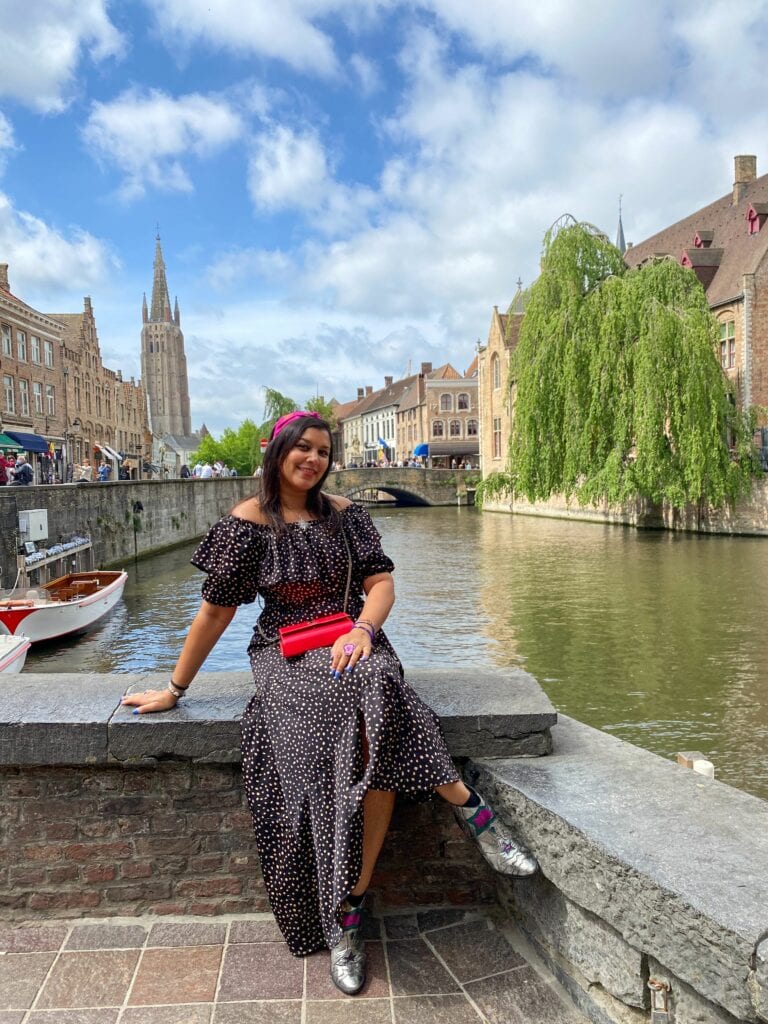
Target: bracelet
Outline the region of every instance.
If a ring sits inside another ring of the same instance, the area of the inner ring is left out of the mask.
[[[376,631],[372,624],[369,623],[365,620],[357,620],[355,623],[353,628],[361,629],[368,635],[371,642],[375,640]]]
[[[182,698],[185,694],[188,687],[179,687],[170,679],[167,686],[168,691],[172,693],[176,698],[178,700]]]

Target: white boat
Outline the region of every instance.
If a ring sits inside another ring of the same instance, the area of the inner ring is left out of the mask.
[[[43,585],[36,589],[13,593],[0,599],[0,634],[23,635],[32,643],[49,640],[85,629],[109,613],[121,598],[127,578],[125,571],[94,571],[70,573]]]
[[[27,653],[31,645],[29,639],[24,636],[13,636],[5,634],[0,636],[0,674],[15,674],[21,671],[25,662]]]

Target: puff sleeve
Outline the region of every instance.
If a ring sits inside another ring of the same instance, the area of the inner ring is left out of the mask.
[[[202,598],[212,604],[229,607],[253,602],[257,595],[261,544],[258,525],[228,514],[213,525],[196,550],[191,559],[192,564],[208,574],[202,588]]]
[[[344,514],[344,525],[349,541],[355,567],[362,579],[380,573],[391,573],[394,569],[394,563],[384,552],[381,545],[381,538],[367,510],[362,506],[353,503],[346,508]]]

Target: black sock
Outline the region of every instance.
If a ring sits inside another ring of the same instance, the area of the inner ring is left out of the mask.
[[[475,790],[470,787],[468,787],[470,794],[469,798],[460,806],[471,808],[479,806],[482,802],[479,794]]]
[[[365,898],[366,892],[358,895],[350,894],[347,897],[347,902],[353,907],[359,907]]]

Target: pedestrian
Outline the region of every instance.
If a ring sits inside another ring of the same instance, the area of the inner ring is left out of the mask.
[[[34,482],[34,473],[32,468],[23,454],[17,456],[13,473],[12,484],[25,486],[30,485]]]
[[[532,855],[511,836],[479,793],[465,785],[446,748],[438,718],[405,682],[402,666],[382,628],[394,601],[393,564],[383,551],[377,531],[365,507],[321,491],[332,461],[331,427],[315,413],[296,411],[277,420],[264,459],[260,493],[239,503],[210,529],[191,561],[206,573],[201,603],[166,688],[124,697],[135,713],[170,710],[181,699],[240,604],[253,602],[259,594],[265,603],[248,648],[256,691],[242,717],[242,774],[271,908],[292,955],[305,956],[325,947],[331,948],[330,969],[333,982],[345,994],[358,993],[365,980],[366,961],[361,930],[364,897],[388,828],[397,791],[412,797],[439,795],[453,805],[459,822],[478,842],[487,859],[506,874],[531,875],[538,867]],[[279,628],[346,611],[350,617],[334,641],[288,657],[277,644]]]
[[[182,464],[180,471],[180,477],[183,479],[187,479],[191,476],[189,468],[186,464]]]
[[[99,482],[108,482],[111,471],[111,467],[104,461],[102,461],[99,466],[97,472]]]
[[[0,452],[0,486],[7,485],[9,481],[8,470],[10,464],[4,452]]]
[[[206,462],[201,466],[200,477],[202,479],[209,479],[213,477],[213,469],[210,464],[211,463]]]

